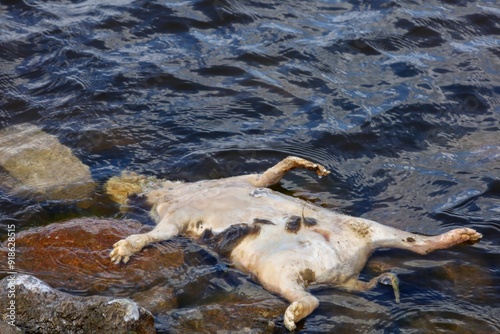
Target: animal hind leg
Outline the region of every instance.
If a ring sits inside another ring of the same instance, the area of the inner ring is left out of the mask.
[[[312,282],[313,277],[305,277],[296,271],[296,269],[290,268],[287,269],[283,268],[279,273],[272,271],[268,272],[259,278],[260,283],[269,291],[276,293],[291,303],[287,308],[284,314],[284,324],[288,330],[293,331],[296,327],[296,323],[311,314],[319,305],[319,300],[307,291],[305,286]]]
[[[294,156],[289,156],[267,170],[263,173],[258,175],[256,180],[252,182],[254,186],[259,187],[267,187],[278,183],[287,172],[293,169],[298,168],[302,168],[314,171],[320,176],[327,176],[330,172],[326,168],[319,164],[314,163],[305,159]]]
[[[356,278],[352,278],[341,286],[338,287],[350,292],[363,292],[368,291],[373,289],[380,283],[384,285],[391,285],[393,289],[396,303],[400,303],[399,280],[395,273],[384,273],[378,276],[373,278],[367,282],[362,281]]]
[[[429,253],[435,250],[448,248],[467,242],[474,242],[478,241],[482,238],[482,234],[479,233],[473,229],[467,228],[457,228],[459,229],[454,229],[442,234],[429,238],[425,243],[425,245],[420,247],[418,245],[416,250],[424,253],[425,254]]]
[[[317,308],[319,304],[319,300],[303,288],[298,285],[289,289],[284,288],[280,294],[291,303],[286,310],[284,314],[284,324],[288,330],[293,331],[296,327],[296,323],[309,315]]]
[[[481,239],[482,235],[473,229],[467,228],[457,228],[436,236],[425,236],[407,232],[386,226],[378,224],[378,226],[372,225],[372,249],[383,248],[396,248],[409,250],[416,253],[424,255],[436,250],[445,249],[467,242],[475,242]]]

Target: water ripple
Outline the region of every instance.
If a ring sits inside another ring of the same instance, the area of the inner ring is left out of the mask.
[[[406,283],[407,297],[399,308],[390,303],[391,294],[383,289],[361,295],[319,291],[322,305],[303,325],[303,332],[497,332],[499,275],[496,262],[500,247],[498,172],[500,116],[499,59],[500,11],[489,1],[450,2],[422,1],[335,2],[229,1],[70,1],[46,2],[31,0],[1,4],[0,31],[0,128],[23,122],[35,122],[74,150],[100,184],[125,169],[172,179],[195,180],[261,172],[287,155],[297,155],[325,165],[333,174],[320,180],[306,171],[291,172],[276,189],[347,213],[377,220],[408,231],[433,234],[461,226],[475,227],[486,237],[473,247],[459,247],[442,253],[444,257],[429,259],[440,265],[416,268],[407,257],[400,265],[408,270],[404,276],[430,274]],[[87,212],[58,208],[17,198],[0,190],[1,220],[31,227],[76,214],[108,216],[118,214],[104,199]],[[178,270],[195,274],[188,290],[211,301],[235,282],[217,280],[217,257],[186,245],[193,262]],[[485,272],[456,271],[454,279],[434,280],[440,269],[452,266],[448,259],[484,266]],[[459,277],[476,275],[490,278],[474,281],[478,289],[464,288]],[[199,292],[197,282],[208,288]],[[71,269],[61,263],[61,270]]]

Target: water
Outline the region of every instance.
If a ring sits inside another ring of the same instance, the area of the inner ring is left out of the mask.
[[[499,313],[500,161],[500,10],[497,1],[159,1],[29,1],[3,1],[0,6],[0,127],[26,122],[36,123],[71,147],[82,161],[90,166],[94,178],[102,183],[125,168],[157,177],[193,181],[261,171],[290,153],[324,164],[333,173],[320,180],[306,171],[292,174],[276,189],[346,213],[373,219],[408,231],[435,234],[461,225],[475,228],[486,236],[480,244],[440,252],[424,258],[391,250],[375,253],[373,263],[386,263],[400,271],[402,302],[396,306],[384,289],[357,296],[324,287],[317,290],[322,306],[304,323],[303,332],[336,333],[362,332],[399,333],[447,332],[462,333],[490,333],[500,330]],[[32,202],[0,193],[2,232],[9,221],[26,228],[81,215],[116,216],[118,211],[98,192],[93,206],[86,210]]]

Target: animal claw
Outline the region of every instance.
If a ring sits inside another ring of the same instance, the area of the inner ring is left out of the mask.
[[[379,279],[379,282],[384,285],[391,285],[393,289],[395,297],[395,301],[396,303],[400,303],[400,302],[399,280],[395,273],[385,273],[384,275],[383,273]]]
[[[109,255],[113,263],[118,264],[121,262],[126,263],[129,261],[131,255],[135,253],[132,247],[128,241],[128,240],[124,239],[117,242],[113,245],[114,248]]]

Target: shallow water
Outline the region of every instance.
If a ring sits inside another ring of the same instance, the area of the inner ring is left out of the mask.
[[[290,153],[325,164],[333,173],[322,180],[302,171],[288,175],[278,190],[352,215],[361,216],[413,232],[435,234],[460,226],[473,227],[485,235],[482,242],[471,247],[460,247],[422,257],[395,251],[377,251],[371,265],[394,268],[401,278],[402,303],[394,305],[390,291],[382,288],[359,296],[323,287],[316,289],[322,305],[302,326],[302,332],[334,333],[491,333],[500,330],[500,274],[497,263],[500,250],[500,10],[496,1],[154,1],[25,1],[3,1],[0,5],[0,128],[23,122],[35,122],[75,151],[78,157],[91,168],[93,177],[101,183],[125,169],[160,177],[190,181],[261,171]],[[0,218],[3,233],[7,224],[15,222],[20,229],[84,215],[119,216],[118,209],[98,192],[93,206],[85,210],[52,203],[36,203],[0,192]],[[191,264],[213,273],[214,260],[200,253]],[[208,300],[216,300],[223,287],[198,293]],[[367,269],[362,276],[369,279],[377,269]],[[146,215],[140,212],[133,217],[148,223]],[[183,305],[197,304],[187,296]]]

